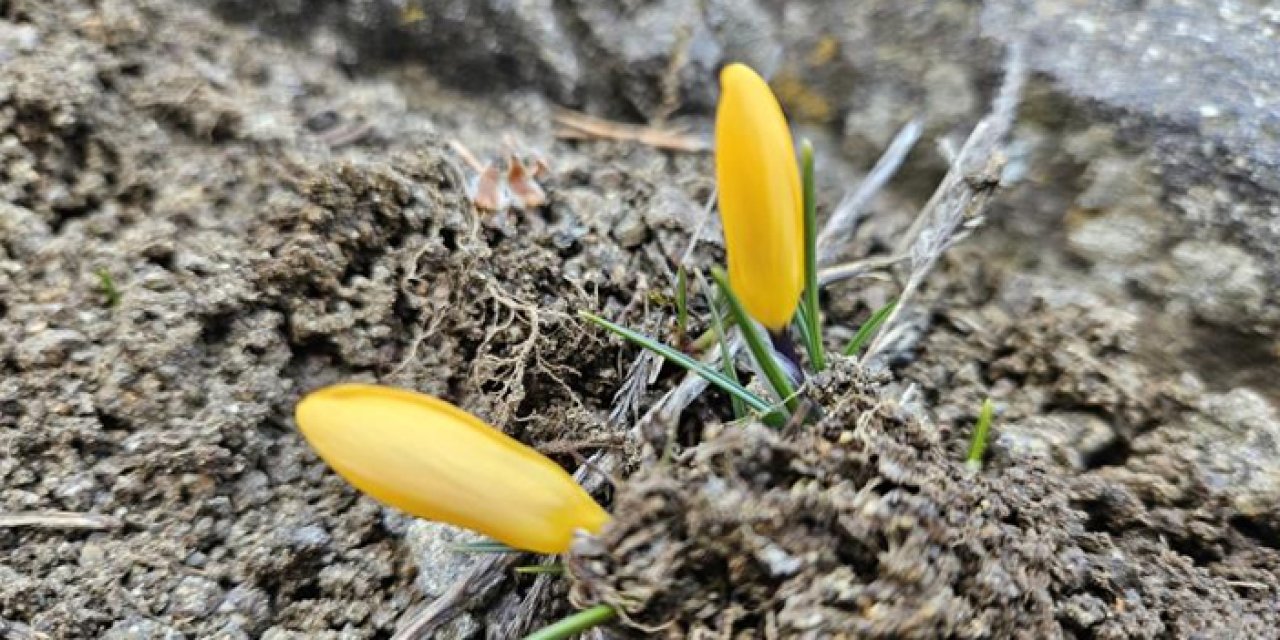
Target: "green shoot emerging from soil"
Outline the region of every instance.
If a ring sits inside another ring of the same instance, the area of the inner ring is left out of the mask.
[[[111,308],[117,307],[120,303],[121,299],[121,294],[115,283],[113,278],[106,268],[99,268],[95,273],[99,280],[100,287],[106,297],[107,306]]]
[[[721,71],[721,94],[716,115],[715,140],[716,199],[723,230],[726,266],[709,268],[715,288],[708,287],[701,271],[688,272],[685,258],[675,265],[675,347],[582,310],[580,317],[698,376],[731,396],[735,420],[750,412],[774,428],[794,426],[821,418],[823,409],[805,396],[806,364],[814,374],[824,371],[829,363],[824,341],[819,286],[875,268],[873,260],[830,267],[819,273],[819,238],[827,238],[821,249],[828,260],[840,252],[829,240],[849,235],[867,195],[839,205],[820,234],[817,222],[814,148],[805,140],[800,146],[799,162],[787,120],[766,81],[743,64],[729,64]],[[899,348],[895,322],[943,251],[977,224],[962,215],[973,207],[952,204],[983,203],[995,186],[978,190],[963,180],[951,179],[939,193],[957,192],[951,200],[934,197],[913,223],[896,254],[878,260],[884,268],[910,260],[910,270],[897,298],[871,314],[842,352],[846,356],[869,360]],[[564,638],[616,618],[618,611],[605,603],[583,610],[528,637],[537,640]],[[980,468],[994,411],[990,399],[983,406],[968,456],[968,466]],[[744,345],[757,376],[751,388],[739,378],[735,355]],[[694,318],[689,302],[691,285],[700,285],[707,302],[707,318]],[[706,386],[688,377],[675,391],[686,389],[678,402],[686,407]],[[1001,94],[1017,95],[1021,75],[1012,73]],[[690,340],[691,323],[703,322],[703,333]],[[791,338],[796,333],[807,357],[802,361]],[[634,372],[648,372],[648,358],[637,361]],[[990,135],[993,147],[1007,126]],[[1012,119],[1012,107],[1002,116],[1002,121]],[[964,166],[957,158],[953,169]]]
[[[983,458],[987,445],[990,427],[993,420],[994,410],[994,403],[988,397],[983,404],[976,425],[966,461],[966,465],[973,471],[981,470]]]

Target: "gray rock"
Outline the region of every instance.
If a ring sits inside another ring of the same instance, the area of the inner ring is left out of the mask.
[[[1139,471],[1149,471],[1165,475],[1174,486],[1188,486],[1187,469],[1193,473],[1194,486],[1200,486],[1233,506],[1241,517],[1256,524],[1263,530],[1280,531],[1280,420],[1274,407],[1258,393],[1245,389],[1236,389],[1226,393],[1206,394],[1199,398],[1194,409],[1185,415],[1185,421],[1135,438],[1129,468]],[[1177,465],[1168,460],[1182,461]]]
[[[1071,228],[1068,240],[1070,249],[1077,254],[1088,259],[1130,263],[1146,259],[1161,238],[1160,221],[1140,214],[1124,211],[1118,211],[1107,215],[1089,219]]]
[[[1036,416],[1009,424],[998,424],[994,429],[993,447],[1014,459],[1040,458],[1050,460],[1078,469],[1087,469],[1089,459],[1103,450],[1115,441],[1116,434],[1113,428],[1097,416],[1086,413],[1056,413],[1044,416]]]
[[[1124,138],[1111,144],[1139,150],[1142,162],[1101,171],[1119,180],[1149,174],[1158,176],[1153,196],[1170,205],[1162,229],[1198,241],[1223,242],[1236,250],[1215,250],[1226,263],[1213,268],[1215,285],[1231,286],[1232,292],[1194,310],[1211,323],[1230,314],[1264,332],[1275,332],[1280,310],[1272,299],[1249,307],[1257,286],[1274,289],[1280,282],[1280,116],[1280,40],[1276,37],[1280,13],[1262,3],[1205,3],[1188,0],[1155,0],[1139,3],[1122,0],[1090,0],[1066,3],[1055,0],[1017,0],[985,4],[981,17],[983,31],[1004,43],[1025,42],[1028,62],[1071,97],[1056,110],[1080,109],[1101,121],[1114,122]],[[1182,266],[1195,269],[1205,265],[1206,256],[1193,244],[1183,248]],[[1094,188],[1082,195],[1081,205],[1093,207]]]
[[[591,103],[610,110],[631,109],[656,117],[679,107],[705,110],[711,106],[718,91],[713,76],[728,50],[740,58],[768,66],[782,48],[770,31],[768,15],[755,0],[703,5],[691,0],[663,0],[641,3],[555,2],[551,0],[450,0],[423,4],[386,0],[328,2],[318,7],[289,0],[261,3],[244,0],[206,0],[224,16],[251,21],[277,32],[302,36],[325,26],[347,36],[338,49],[348,62],[370,62],[391,57],[431,59],[434,72],[467,88],[490,88],[499,84],[537,87],[559,101],[574,104]]]
[[[60,365],[73,350],[85,344],[86,339],[83,334],[76,330],[43,328],[30,335],[20,342],[15,350],[15,358],[22,369],[32,369],[38,367],[54,367]]]
[[[462,613],[436,631],[435,637],[445,640],[470,640],[481,637],[482,628],[479,621],[472,615],[468,613]]]
[[[433,598],[441,594],[468,570],[473,563],[474,557],[465,553],[459,553],[454,546],[482,540],[476,534],[445,524],[416,519],[408,527],[404,539],[419,568],[416,584],[423,594]]]
[[[296,548],[305,549],[320,549],[328,546],[332,538],[328,532],[321,526],[312,524],[297,528],[291,531],[289,538],[290,544]]]
[[[18,53],[31,51],[38,46],[40,39],[38,30],[32,25],[15,23],[3,20],[0,24],[0,62],[4,62]]]
[[[1221,144],[1231,153],[1254,163],[1252,175],[1274,190],[1280,188],[1280,172],[1263,170],[1280,167],[1280,112],[1274,108],[1280,101],[1280,40],[1276,36],[1280,12],[1257,3],[1206,3],[1187,0],[1154,0],[1137,4],[1124,0],[1094,0],[1066,3],[1055,0],[1017,0],[986,4],[981,18],[986,32],[1005,41],[1027,38],[1029,61],[1034,67],[1050,74],[1071,93],[1191,129],[1199,138]]]
[[[632,106],[647,114],[657,115],[681,106],[702,110],[712,106],[718,91],[714,82],[707,82],[721,62],[722,51],[704,18],[704,12],[698,3],[687,0],[656,0],[651,2],[626,4],[578,0],[574,5],[578,18],[585,27],[590,47],[602,53],[619,81],[621,92]],[[669,96],[676,103],[664,104],[668,91],[677,92]],[[755,10],[754,2],[738,3]]]
[[[648,228],[643,218],[637,215],[628,215],[619,220],[610,233],[623,248],[633,248],[642,244],[648,236]]]
[[[1203,454],[1198,460],[1198,468],[1207,485],[1229,497],[1242,514],[1251,517],[1269,516],[1271,522],[1280,524],[1280,421],[1273,406],[1254,391],[1238,389],[1228,393],[1208,395],[1202,401],[1199,414],[1190,418],[1189,429],[1201,442],[1192,450]]]
[[[177,618],[193,618],[206,616],[217,608],[223,598],[223,591],[216,582],[202,577],[193,575],[184,577],[173,591],[167,613]]]
[[[225,612],[236,612],[252,620],[263,620],[267,619],[271,611],[269,594],[256,587],[245,585],[239,585],[229,591],[219,606],[219,610]]]
[[[174,629],[157,621],[137,616],[131,616],[116,623],[102,636],[102,640],[185,640],[186,636]]]
[[[1171,293],[1188,301],[1198,318],[1211,323],[1229,326],[1238,326],[1243,320],[1263,315],[1269,292],[1265,280],[1265,274],[1257,258],[1235,246],[1218,242],[1186,241],[1175,246],[1170,255],[1177,274],[1171,282]]]

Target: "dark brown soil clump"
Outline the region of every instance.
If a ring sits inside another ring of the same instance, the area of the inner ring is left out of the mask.
[[[668,465],[657,464],[632,477],[620,490],[613,507],[618,519],[601,538],[580,541],[571,559],[575,597],[581,604],[609,603],[620,609],[631,626],[670,637],[1043,638],[1273,637],[1280,614],[1271,603],[1254,597],[1280,569],[1280,552],[1256,546],[1209,508],[1171,522],[1176,510],[1146,507],[1130,480],[1104,473],[1067,478],[1035,462],[971,473],[940,441],[936,427],[922,422],[847,367],[819,383],[831,412],[816,425],[783,435],[759,425],[729,427]],[[1213,531],[1212,550],[1192,550],[1204,533]]]

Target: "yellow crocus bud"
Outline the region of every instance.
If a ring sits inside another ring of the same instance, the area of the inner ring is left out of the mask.
[[[345,480],[373,498],[418,517],[449,523],[481,533],[514,548],[550,554],[567,551],[577,529],[595,533],[609,520],[609,515],[557,464],[459,408],[437,398],[406,390],[364,384],[340,384],[315,391],[298,402],[295,413],[298,426],[314,450]]]
[[[792,138],[782,109],[766,82],[747,66],[734,63],[721,71],[721,94],[716,117],[715,156],[720,209],[725,238],[730,282],[748,314],[773,332],[785,328],[795,312],[804,283],[804,241],[803,196]]]

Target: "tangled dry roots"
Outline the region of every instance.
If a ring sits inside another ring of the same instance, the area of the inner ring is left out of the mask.
[[[1047,637],[1062,634],[1054,614],[1055,586],[1084,584],[1087,567],[1071,538],[1083,532],[1082,515],[1071,509],[1064,492],[1034,468],[1010,469],[988,478],[969,474],[946,454],[933,431],[894,405],[848,388],[839,398],[822,399],[832,409],[819,424],[785,435],[759,425],[727,428],[667,466],[655,465],[620,487],[613,511],[618,519],[599,538],[580,540],[569,561],[578,604],[610,603],[632,627],[677,637],[821,637],[910,638]]]

